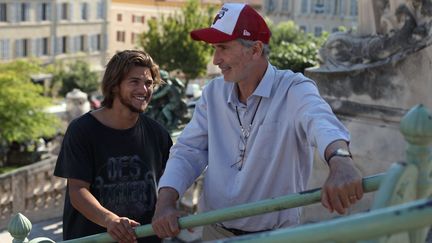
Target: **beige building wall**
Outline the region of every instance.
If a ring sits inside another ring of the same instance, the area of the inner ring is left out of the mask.
[[[0,0],[0,63],[9,62],[18,59],[24,59],[35,58],[39,59],[44,63],[51,63],[57,60],[74,61],[78,59],[83,59],[90,63],[93,70],[100,70],[105,63],[108,39],[108,23],[107,12],[110,4],[110,0],[82,0],[78,1],[64,0]]]
[[[267,15],[276,24],[282,21],[291,20],[295,21],[300,28],[306,32],[312,33],[319,36],[324,30],[331,33],[336,31],[340,26],[344,26],[349,29],[356,28],[357,24],[358,10],[358,0],[263,0],[263,14]]]
[[[177,12],[180,13],[182,7],[186,4],[186,0],[169,0],[165,1],[145,0],[112,0],[110,12],[110,33],[109,56],[111,56],[117,51],[128,49],[134,49],[138,48],[138,35],[148,30],[148,20],[155,18],[159,19],[163,16],[168,16]],[[221,5],[221,0],[206,0],[201,3],[208,4]]]

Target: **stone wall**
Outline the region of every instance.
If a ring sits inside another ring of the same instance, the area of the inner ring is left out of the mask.
[[[60,217],[63,211],[64,197],[66,184],[66,180],[59,178],[53,176],[53,173],[57,157],[54,156],[47,159],[18,169],[12,172],[0,175],[0,230],[5,229],[11,217],[15,214],[19,212],[23,214],[33,222],[36,222],[56,217]]]
[[[399,122],[403,115],[413,106],[421,103],[432,110],[432,45],[395,62],[367,68],[334,72],[323,71],[318,68],[307,69],[305,75],[316,81],[321,95],[329,102],[335,113],[342,121],[350,131],[352,138],[350,146],[356,164],[364,176],[385,172],[393,162],[404,161],[406,144],[399,130]],[[330,215],[321,205],[304,207],[303,222],[312,222],[338,216],[336,214]],[[320,187],[326,179],[328,171],[327,166],[317,158],[314,167],[314,172],[309,183],[310,188]],[[368,210],[373,198],[373,192],[367,196],[352,209],[351,213]]]

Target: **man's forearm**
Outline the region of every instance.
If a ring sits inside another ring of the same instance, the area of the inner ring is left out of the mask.
[[[71,201],[72,206],[76,209],[89,220],[103,227],[107,227],[107,222],[109,218],[118,217],[115,214],[103,207],[91,193],[88,189],[87,183],[72,179],[69,179],[69,194]]]
[[[179,197],[179,195],[177,191],[173,188],[169,187],[163,187],[159,189],[158,198],[156,206],[157,207],[164,207],[169,205],[174,207]]]

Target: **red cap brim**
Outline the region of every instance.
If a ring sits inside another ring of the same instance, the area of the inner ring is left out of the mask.
[[[229,41],[237,39],[238,37],[234,35],[229,35],[214,28],[203,28],[205,29],[200,29],[192,31],[191,32],[190,34],[192,39],[196,40],[200,40],[209,43],[213,44],[216,43],[220,43]]]

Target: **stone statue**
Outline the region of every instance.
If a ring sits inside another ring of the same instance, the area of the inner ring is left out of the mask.
[[[359,29],[361,33],[354,35],[350,32],[346,33],[339,32],[331,35],[319,52],[320,61],[321,65],[320,69],[331,71],[361,69],[367,67],[375,66],[401,59],[410,54],[431,44],[432,42],[432,5],[431,0],[375,0],[373,1],[359,1],[360,6],[359,15]],[[367,10],[372,17],[367,20]],[[364,28],[364,25],[370,25],[370,28]]]
[[[73,89],[73,90],[67,93],[66,96],[66,111],[67,121],[69,122],[78,117],[89,111],[90,111],[91,107],[89,102],[88,99],[88,95],[80,90],[78,89]]]
[[[185,99],[185,87],[181,80],[175,78],[171,78],[165,70],[160,70],[161,77],[166,83],[158,88],[154,93],[148,110],[146,114],[158,121],[168,129],[171,130],[178,128],[181,125],[187,122],[189,118],[188,114],[187,105]]]

